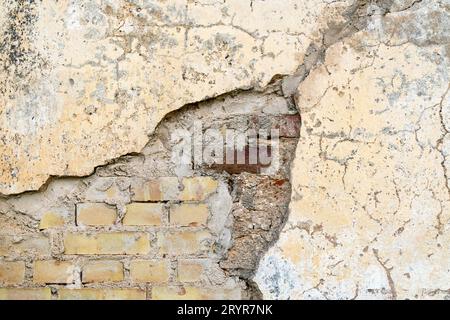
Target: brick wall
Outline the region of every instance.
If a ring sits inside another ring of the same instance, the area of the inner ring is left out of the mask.
[[[251,280],[261,255],[277,237],[284,220],[290,195],[290,187],[288,171],[298,137],[299,119],[288,102],[275,90],[263,93],[246,92],[223,97],[185,108],[168,116],[160,125],[142,153],[125,156],[99,168],[90,177],[54,179],[40,192],[22,194],[0,202],[0,299],[227,299],[260,298]],[[204,129],[221,127],[225,125],[243,130],[254,125],[273,124],[281,130],[280,168],[262,173],[260,164],[200,165],[176,166],[171,161],[171,153],[177,143],[170,140],[170,133],[181,127],[189,127],[196,118],[207,124]]]
[[[219,298],[240,299],[242,290],[239,285],[199,287],[214,262],[216,238],[207,227],[207,222],[210,217],[210,208],[205,200],[217,191],[220,182],[210,177],[185,177],[179,181],[177,177],[164,177],[152,179],[146,182],[130,185],[131,199],[122,212],[117,205],[107,202],[84,201],[75,204],[72,209],[61,214],[54,212],[45,212],[39,223],[40,232],[20,237],[1,235],[0,252],[3,258],[0,262],[0,280],[3,286],[0,290],[0,298],[65,299],[130,299],[160,298],[165,299],[188,298]],[[20,287],[34,287],[25,290]]]

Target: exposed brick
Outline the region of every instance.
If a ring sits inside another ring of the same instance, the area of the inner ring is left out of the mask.
[[[208,206],[205,204],[195,204],[185,203],[183,204],[175,204],[171,206],[170,211],[170,223],[175,225],[186,226],[205,226],[208,218],[209,212]]]
[[[93,289],[89,288],[83,289],[64,289],[58,289],[58,298],[61,300],[146,300],[146,293],[144,290],[136,289],[114,289],[110,288],[106,289]]]
[[[179,200],[186,201],[202,201],[206,199],[210,195],[215,192],[218,186],[218,182],[210,177],[191,177],[183,179],[183,190],[180,195]]]
[[[218,287],[212,288],[183,287],[178,287],[173,286],[169,287],[152,287],[152,299],[155,300],[237,300],[241,299],[241,293],[239,288],[230,289],[226,289]]]
[[[287,115],[281,116],[277,118],[275,128],[279,128],[280,132],[280,137],[291,138],[296,138],[300,137],[301,119],[300,115],[296,114],[294,115]]]
[[[45,212],[42,216],[40,223],[40,227],[39,225],[40,230],[43,230],[51,228],[56,228],[61,227],[65,225],[65,218],[60,213],[52,212]]]
[[[77,205],[77,225],[96,226],[102,226],[113,225],[117,218],[117,214],[116,209],[103,203],[82,203]]]
[[[161,253],[176,254],[192,254],[201,252],[210,249],[210,244],[211,236],[208,232],[204,231],[199,231],[195,232],[189,231],[180,231],[182,232],[159,233],[158,238],[158,243]]]
[[[169,279],[169,269],[168,262],[163,260],[143,260],[139,261],[132,261],[130,265],[130,269],[131,277],[132,281],[137,282],[143,282],[158,283],[167,282]]]
[[[145,254],[149,253],[150,249],[149,234],[126,232],[121,233],[101,233],[90,235],[70,233],[65,235],[64,240],[65,254]]]
[[[152,180],[145,182],[141,183],[137,183],[132,186],[132,192],[133,194],[132,199],[136,201],[158,201],[162,200],[162,193],[160,189],[160,185],[158,180]]]
[[[7,257],[16,256],[21,257],[25,255],[31,255],[36,257],[43,256],[47,256],[51,254],[49,240],[46,236],[42,235],[37,235],[21,237],[16,237],[8,235],[0,236],[0,256],[9,256]]]
[[[124,277],[124,272],[122,263],[118,261],[92,261],[85,265],[82,271],[82,283],[105,282],[112,282],[123,281]]]
[[[179,193],[179,182],[177,177],[162,177],[154,179],[141,183],[137,182],[132,185],[132,194],[133,192],[132,201],[154,201],[177,200]]]
[[[206,260],[178,260],[178,280],[181,282],[193,282],[200,281],[205,271],[206,267]]]
[[[24,281],[25,271],[25,263],[21,261],[14,262],[0,261],[0,284],[5,285],[13,285],[22,283]]]
[[[247,144],[243,149],[239,150],[235,148],[226,148],[223,161],[222,163],[214,163],[209,167],[217,171],[223,171],[227,172],[231,174],[239,174],[245,172],[257,174],[261,172],[261,165],[257,160],[256,163],[251,163],[254,161],[250,161],[250,154],[258,156],[258,148],[252,147],[250,148]]]
[[[34,273],[33,280],[35,283],[50,284],[69,284],[74,282],[74,270],[75,266],[71,262],[65,261],[36,261],[34,265]]]
[[[156,203],[132,203],[126,206],[126,214],[123,220],[123,225],[132,226],[157,226],[161,225],[161,221],[163,210],[163,205]]]
[[[51,300],[51,289],[49,288],[24,289],[9,288],[0,288],[0,300]]]

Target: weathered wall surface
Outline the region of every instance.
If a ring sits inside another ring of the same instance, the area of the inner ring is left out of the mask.
[[[50,181],[45,191],[26,193],[0,200],[0,299],[241,299],[260,299],[261,294],[251,281],[262,255],[277,238],[286,217],[291,191],[289,168],[298,142],[300,118],[294,105],[282,95],[279,85],[263,93],[241,92],[187,107],[166,117],[141,153],[122,157],[107,166],[98,167],[93,175],[85,178],[63,178]],[[280,127],[279,152],[272,151],[271,159],[278,158],[279,165],[259,161],[219,165],[188,163],[182,167],[172,159],[184,140],[173,139],[172,133],[182,129],[192,131],[199,120],[204,126],[200,129],[206,136],[208,131],[226,126],[244,132],[250,128]]]
[[[345,5],[341,3],[331,5],[317,0],[260,1],[240,0],[219,1],[211,0],[193,1],[187,0],[107,1],[1,0],[2,14],[0,22],[2,73],[0,77],[1,94],[0,133],[2,140],[0,147],[0,194],[9,194],[38,189],[51,176],[79,176],[91,174],[94,167],[124,154],[141,151],[147,142],[150,134],[165,114],[188,104],[238,89],[266,86],[275,75],[293,73],[303,61],[305,53],[311,42],[320,38],[319,27],[326,27],[326,18],[321,16],[325,10],[329,16]]]
[[[264,258],[257,275],[257,282],[267,298],[322,299],[381,299],[448,298],[450,262],[449,239],[450,200],[448,151],[450,147],[449,122],[450,102],[449,97],[450,45],[450,9],[448,1],[422,1],[405,11],[374,15],[369,22],[368,28],[328,48],[324,62],[316,67],[299,86],[296,99],[302,118],[302,130],[292,175],[293,192],[288,221],[277,243]]]
[[[450,293],[449,206],[450,94],[449,90],[450,0],[416,0],[338,1],[300,0],[212,0],[54,1],[0,0],[0,298],[195,298],[362,299],[447,298]],[[195,118],[218,128],[230,126],[244,131],[257,117],[257,123],[282,126],[281,169],[267,172],[259,166],[174,167],[170,157],[173,146],[168,133],[179,127],[190,127]],[[220,96],[243,88],[251,91]],[[298,111],[301,116],[300,139],[298,133]],[[192,104],[216,96],[200,105]]]

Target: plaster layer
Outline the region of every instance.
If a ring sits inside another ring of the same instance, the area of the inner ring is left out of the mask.
[[[188,104],[238,89],[265,87],[275,75],[292,73],[303,63],[305,52],[312,42],[321,40],[321,29],[327,28],[327,20],[341,21],[341,13],[349,4],[345,1],[329,3],[316,0],[253,1],[247,0],[214,1],[166,0],[103,1],[1,0],[0,31],[1,38],[0,60],[0,194],[14,194],[39,189],[50,176],[83,176],[92,173],[94,168],[124,154],[141,151],[160,120],[169,112]]]
[[[172,112],[158,125],[152,138],[141,153],[120,157],[110,164],[96,168],[95,173],[87,177],[54,179],[47,184],[45,190],[25,193],[0,200],[0,299],[81,299],[261,299],[261,294],[252,279],[261,257],[276,239],[285,221],[291,192],[289,170],[298,140],[300,119],[294,104],[283,96],[278,83],[263,92],[246,91],[225,95]],[[266,149],[268,156],[266,162],[257,154],[255,145],[249,141],[244,145],[227,145],[227,153],[244,155],[244,161],[210,162],[212,156],[220,157],[214,137],[225,136],[224,128],[241,132],[268,130],[276,126],[280,129],[279,139],[259,137],[259,151]],[[205,161],[186,160],[194,140],[200,138],[195,132],[202,134],[205,142],[201,153]],[[251,148],[259,160],[255,162],[245,152]]]
[[[253,210],[269,221],[273,214],[249,201],[247,195],[235,206],[235,239],[230,239],[229,255],[221,267],[238,280],[244,275],[251,291],[272,299],[390,299],[449,298],[450,250],[449,246],[450,194],[449,186],[450,112],[449,62],[450,56],[450,0],[412,0],[341,1],[297,0],[208,0],[56,1],[0,0],[0,191],[3,234],[36,233],[47,193],[54,193],[55,205],[80,199],[64,198],[73,192],[72,183],[93,179],[92,173],[123,175],[122,161],[139,161],[143,154],[158,158],[158,149],[144,149],[162,118],[181,106],[242,89],[264,92],[267,86],[282,80],[282,92],[288,102],[293,97],[302,117],[301,134],[291,174],[292,193],[288,220],[277,241],[277,233],[284,219],[271,220],[272,229],[262,223],[256,235],[242,228],[254,220]],[[42,246],[48,252],[47,242],[31,237],[29,241],[17,240],[20,251]],[[167,168],[166,158],[148,162],[145,177]],[[257,194],[260,178],[246,179],[244,174],[245,193]],[[24,274],[16,276],[31,281],[31,255],[26,262]],[[49,256],[60,258],[60,244],[55,242]],[[37,193],[24,192],[41,188],[51,176],[65,176],[49,183]],[[239,241],[241,233],[250,234],[254,242]],[[252,256],[248,250],[258,245],[258,256]],[[275,242],[259,263],[260,253]],[[123,200],[120,191],[112,201]],[[268,234],[258,243],[260,231]],[[182,177],[186,172],[170,172]],[[67,176],[87,176],[79,180]],[[253,270],[260,262],[253,280]]]
[[[373,14],[366,29],[329,47],[323,63],[319,64],[298,87],[296,101],[302,116],[301,135],[292,172],[292,194],[289,219],[277,242],[262,260],[255,279],[266,299],[435,299],[449,298],[450,278],[450,223],[449,155],[450,145],[450,94],[449,76],[450,66],[449,1],[419,1],[402,11],[383,14]]]

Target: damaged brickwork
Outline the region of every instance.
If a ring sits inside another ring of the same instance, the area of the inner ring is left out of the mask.
[[[93,175],[83,178],[59,178],[51,180],[41,191],[28,193],[0,200],[2,230],[0,234],[0,298],[85,299],[172,299],[180,298],[205,299],[258,299],[263,298],[252,279],[260,259],[277,237],[286,219],[291,190],[289,169],[297,143],[300,127],[300,118],[291,99],[284,98],[279,81],[263,92],[246,91],[233,93],[183,108],[170,114],[162,121],[141,153],[124,156],[105,166],[98,167]],[[250,163],[247,155],[245,163],[179,165],[173,162],[173,151],[179,141],[173,138],[173,133],[180,129],[190,130],[196,121],[203,123],[203,132],[210,129],[231,129],[245,132],[252,129],[275,128],[279,131],[279,165],[273,168]]]
[[[0,149],[0,299],[148,299],[205,298],[338,299],[448,299],[450,260],[449,120],[450,0],[225,0],[158,0],[20,1],[0,0],[0,33],[5,40],[0,45]],[[180,145],[170,137],[173,130],[193,127],[196,120],[201,120],[205,129],[231,127],[237,129],[276,127],[280,129],[280,166],[273,170],[265,164],[226,164],[173,166],[172,151]]]

